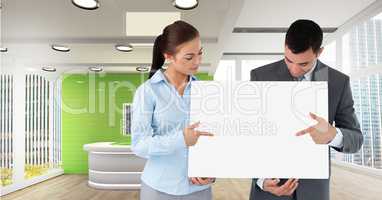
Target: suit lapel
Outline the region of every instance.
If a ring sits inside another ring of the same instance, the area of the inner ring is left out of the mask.
[[[312,81],[328,81],[328,67],[326,66],[318,60],[317,63],[317,65],[313,72],[312,77]]]
[[[312,77],[312,81],[327,81],[328,87],[328,104],[329,108],[328,112],[328,116],[327,116],[330,123],[332,124],[335,114],[335,109],[334,105],[333,98],[331,98],[334,94],[333,88],[329,80],[329,67],[319,61],[318,62],[317,69],[315,69],[315,70]]]

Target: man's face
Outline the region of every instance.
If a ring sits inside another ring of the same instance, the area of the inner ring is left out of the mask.
[[[296,54],[295,54],[289,49],[287,45],[285,45],[285,51],[284,53],[285,57],[285,61],[288,67],[288,69],[290,73],[293,77],[298,77],[303,75],[308,72],[312,68],[315,61],[319,56],[322,52],[323,48],[322,48],[316,53],[313,52],[312,47],[307,50],[303,52]]]

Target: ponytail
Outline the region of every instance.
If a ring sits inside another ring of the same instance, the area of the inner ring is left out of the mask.
[[[197,37],[199,37],[199,33],[196,28],[186,22],[182,21],[175,21],[175,22],[167,26],[163,29],[162,34],[158,36],[155,40],[153,49],[153,53],[151,69],[149,75],[149,79],[163,66],[165,62],[165,58],[163,54],[166,53],[170,55],[175,55],[177,52],[177,47]]]
[[[152,62],[151,69],[149,75],[149,79],[155,74],[157,70],[161,69],[165,61],[164,54],[163,56],[162,49],[162,44],[163,44],[162,40],[163,36],[162,35],[158,35],[160,36],[157,36],[154,43],[153,52]]]

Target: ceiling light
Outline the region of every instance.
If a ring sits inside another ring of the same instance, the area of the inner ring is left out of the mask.
[[[145,66],[140,66],[136,68],[136,71],[141,72],[147,72],[149,69],[149,67]]]
[[[72,0],[72,3],[76,6],[82,9],[90,10],[94,10],[98,8],[99,8],[99,1],[97,0]]]
[[[119,45],[115,45],[116,50],[124,52],[130,52],[134,49],[133,48],[130,44],[117,44]]]
[[[5,47],[0,47],[0,52],[7,52],[9,50]]]
[[[127,12],[124,20],[125,32],[126,36],[131,37],[143,38],[148,37],[153,38],[151,37],[159,35],[163,32],[163,28],[172,23],[176,21],[181,19],[181,12],[175,8],[176,11],[169,12],[171,11],[164,12],[164,11],[160,12],[156,11],[157,12]],[[170,7],[173,1],[169,1]],[[143,42],[146,39],[142,39]],[[123,42],[128,41],[124,40]],[[159,0],[154,0],[157,1]]]
[[[93,67],[92,67],[87,68],[91,71],[95,72],[99,72],[103,71],[103,67],[101,66],[95,66]]]
[[[190,10],[196,8],[198,5],[198,0],[174,0],[173,3],[174,6],[179,9],[186,10]]]
[[[53,44],[52,46],[51,44],[51,48],[54,50],[62,52],[69,52],[70,50],[70,48],[66,46],[62,45]]]
[[[42,67],[42,70],[48,72],[55,72],[56,70],[56,68],[51,66],[46,66],[48,67]]]

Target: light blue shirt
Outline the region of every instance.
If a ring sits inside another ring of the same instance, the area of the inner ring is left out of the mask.
[[[151,78],[138,87],[135,94],[132,107],[132,123],[131,127],[132,137],[132,149],[135,154],[139,156],[147,159],[147,161],[141,179],[145,183],[149,186],[158,191],[173,195],[184,195],[207,189],[209,185],[200,186],[190,183],[188,175],[188,149],[184,140],[183,130],[189,125],[190,95],[191,87],[191,81],[197,80],[194,76],[190,76],[189,82],[185,88],[183,96],[180,96],[175,87],[169,83],[162,71],[158,70]]]

